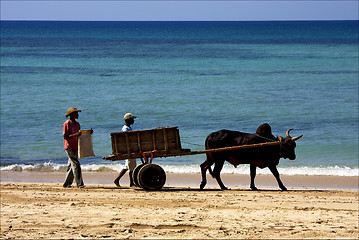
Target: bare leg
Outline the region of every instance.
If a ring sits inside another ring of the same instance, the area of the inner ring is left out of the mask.
[[[114,182],[117,187],[121,187],[120,186],[119,182],[121,178],[127,171],[127,169],[122,169],[118,176],[114,181]]]

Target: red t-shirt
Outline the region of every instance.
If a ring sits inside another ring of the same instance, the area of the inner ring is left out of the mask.
[[[67,135],[68,136],[77,133],[80,129],[80,125],[77,121],[69,119],[63,125],[63,135]],[[64,139],[64,149],[68,149],[69,148],[72,150],[78,150],[78,137],[71,137],[73,138]]]

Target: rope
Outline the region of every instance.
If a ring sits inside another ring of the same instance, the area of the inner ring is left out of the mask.
[[[191,145],[199,146],[203,147],[203,145],[201,144],[189,143],[181,140],[181,142],[186,144]]]
[[[267,138],[255,133],[256,136],[261,138],[272,142],[276,142],[276,140],[271,139]]]
[[[271,139],[267,138],[255,133],[256,136],[263,139],[273,142],[276,142],[276,140]],[[282,149],[284,149],[288,152],[289,152],[283,145],[282,143],[279,144],[280,148],[279,154],[281,158],[282,156]]]

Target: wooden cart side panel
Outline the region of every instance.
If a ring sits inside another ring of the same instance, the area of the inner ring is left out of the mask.
[[[167,135],[167,132],[165,128],[163,130],[164,147],[164,150],[167,151],[168,151],[168,144],[169,146],[168,142],[169,143]]]
[[[155,150],[157,149],[156,139],[154,131],[151,131],[152,143],[154,151]]]
[[[138,149],[138,151],[133,151],[136,152],[143,152],[148,151],[153,149],[152,142],[152,137],[150,132],[145,132],[141,131],[143,132],[139,132],[140,140],[139,138],[140,142],[141,149]]]
[[[124,132],[125,138],[126,148],[127,154],[130,154],[131,153],[130,144],[129,136],[127,135],[129,135],[128,132]]]
[[[154,151],[167,151],[180,150],[181,146],[179,136],[179,131],[177,127],[169,127],[165,128],[159,128],[147,130],[132,131],[122,132],[117,132],[111,133],[111,138],[113,154],[131,154],[143,152]]]
[[[178,131],[175,131],[175,137],[176,145],[176,149],[179,150],[181,149],[181,145],[180,140],[179,131],[180,130],[176,129]]]
[[[152,150],[164,150],[165,148],[164,141],[163,130],[161,129],[156,129],[152,130],[154,137],[156,147],[157,148]]]
[[[167,142],[167,146],[168,150],[174,150],[181,149],[180,145],[179,132],[178,128],[167,128],[166,131]]]
[[[112,154],[116,154],[117,151],[118,153],[117,146],[117,142],[116,144],[117,141],[115,137],[115,135],[114,137],[111,133],[111,137],[112,149]]]
[[[141,138],[139,132],[137,132],[137,143],[139,151],[142,152],[141,142]]]
[[[124,134],[112,133],[111,134],[112,150],[113,154],[126,154],[127,152],[126,138]]]

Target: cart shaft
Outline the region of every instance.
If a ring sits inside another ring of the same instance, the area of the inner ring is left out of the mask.
[[[147,157],[156,158],[167,157],[176,156],[193,155],[211,153],[216,152],[231,151],[261,147],[280,145],[281,144],[280,140],[275,142],[268,142],[255,144],[245,145],[226,147],[213,149],[209,149],[197,151],[192,151],[189,149],[181,149],[181,151],[174,151],[174,152],[162,150],[163,151],[148,151],[139,153],[123,154],[118,154],[120,155],[115,154],[105,157],[102,159],[115,161],[118,160],[123,160],[133,158],[140,158]]]
[[[271,146],[279,145],[282,143],[278,141],[275,142],[270,142],[254,144],[244,145],[228,147],[219,148],[213,149],[209,149],[198,151],[194,151],[190,152],[191,155],[202,154],[215,152],[230,151],[238,150],[243,149],[253,148]]]

